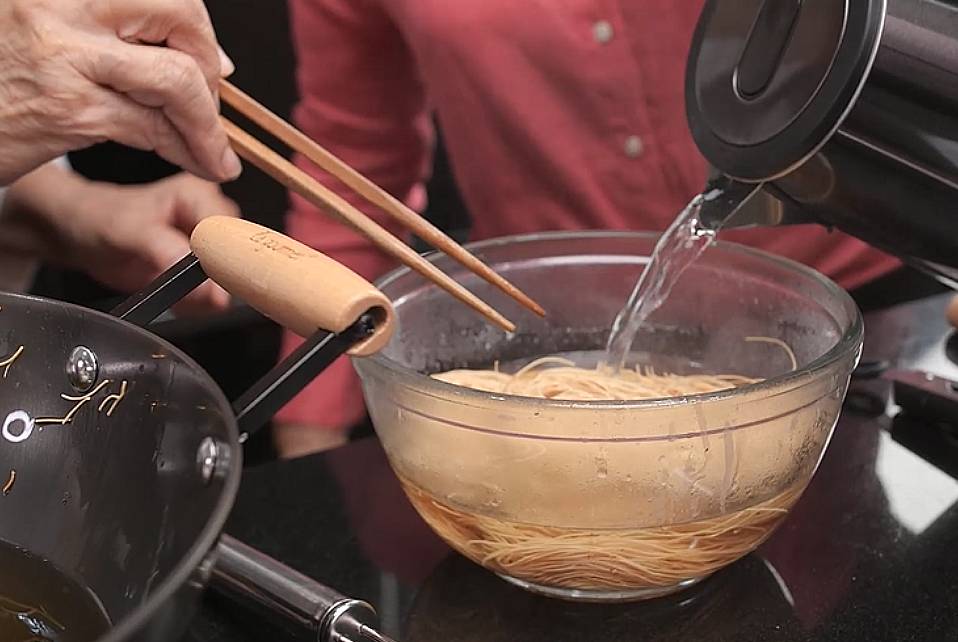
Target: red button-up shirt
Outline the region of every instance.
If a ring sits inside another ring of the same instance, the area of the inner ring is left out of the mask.
[[[455,175],[473,219],[473,239],[545,230],[592,229],[663,230],[705,182],[705,165],[689,134],[684,111],[683,84],[687,51],[702,0],[290,0],[301,96],[293,118],[304,131],[382,187],[415,208],[423,209],[433,138],[429,114],[435,113],[442,127]],[[893,269],[899,263],[854,239],[814,227],[737,232],[726,236],[805,262],[851,288]],[[294,195],[288,219],[288,232],[373,280],[394,266],[392,261],[360,237]],[[363,409],[357,382],[347,362],[339,362],[280,413],[278,420],[341,427],[361,418]],[[383,215],[301,158],[296,163],[390,229],[401,234]],[[288,352],[298,341],[288,336],[283,346]]]

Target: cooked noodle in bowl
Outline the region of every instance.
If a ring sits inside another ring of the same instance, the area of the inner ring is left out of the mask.
[[[380,287],[395,302],[400,328],[383,355],[356,362],[372,417],[387,454],[412,503],[430,526],[459,552],[510,581],[538,592],[571,599],[608,601],[645,598],[672,592],[694,583],[751,551],[772,533],[809,482],[828,443],[861,342],[861,318],[847,295],[822,276],[792,263],[733,245],[719,244],[688,271],[636,341],[629,368],[616,373],[600,365],[609,326],[655,241],[652,235],[602,233],[558,234],[493,241],[475,248],[482,258],[546,307],[547,319],[523,318],[516,336],[502,336],[405,270],[389,276]],[[458,274],[478,295],[508,307],[479,283]],[[440,267],[457,274],[452,265],[439,258]]]

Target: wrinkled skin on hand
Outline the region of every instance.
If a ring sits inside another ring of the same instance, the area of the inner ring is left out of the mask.
[[[5,185],[65,152],[109,140],[140,149],[156,151],[161,157],[211,181],[232,180],[241,168],[219,121],[216,88],[220,79],[233,72],[232,65],[218,45],[203,0],[4,0],[0,5],[0,135],[0,184]]]
[[[132,293],[146,286],[190,251],[189,236],[198,222],[212,215],[239,216],[238,206],[221,193],[218,185],[184,173],[147,185],[127,186],[88,181],[67,170],[48,164],[12,185],[3,206],[0,251],[27,256],[35,256],[61,266],[83,271],[104,285],[124,293]],[[227,293],[208,280],[174,308],[180,314],[206,313],[224,309],[230,304]]]

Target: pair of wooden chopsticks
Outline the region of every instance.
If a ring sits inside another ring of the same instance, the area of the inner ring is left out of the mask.
[[[240,113],[335,177],[371,203],[379,207],[431,245],[441,250],[536,314],[545,316],[541,306],[430,223],[291,125],[224,79],[220,85],[220,98]],[[224,124],[234,148],[239,155],[322,210],[344,222],[363,234],[379,247],[481,314],[501,328],[511,333],[516,326],[504,316],[415,252],[406,244],[306,173],[225,118]]]

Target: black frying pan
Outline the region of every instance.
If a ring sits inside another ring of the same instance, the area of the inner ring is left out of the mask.
[[[369,354],[387,342],[393,321],[389,303],[376,289],[340,265],[286,237],[242,220],[211,218],[195,229],[192,254],[110,316],[61,302],[0,293],[0,486],[0,540],[44,559],[94,593],[113,622],[99,642],[173,641],[186,630],[201,593],[212,578],[223,590],[284,615],[287,622],[314,632],[320,640],[383,640],[372,628],[375,614],[367,604],[345,598],[220,533],[240,485],[242,440],[342,353]],[[184,354],[143,327],[208,277],[268,316],[310,338],[234,404],[229,403],[209,376]]]

